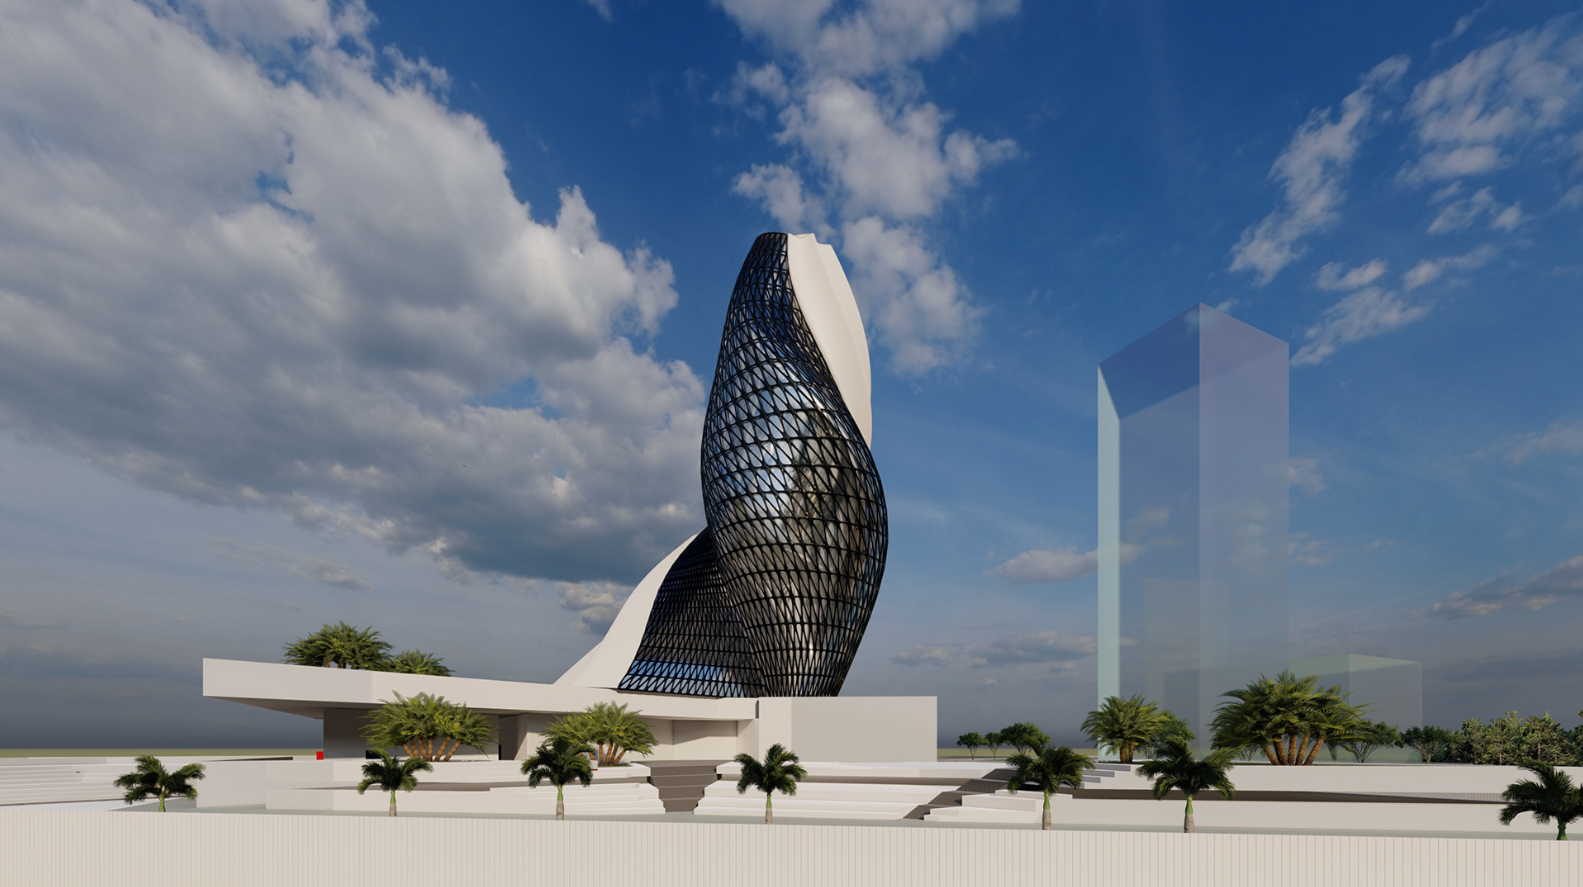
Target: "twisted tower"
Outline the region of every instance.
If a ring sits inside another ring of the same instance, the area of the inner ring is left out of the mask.
[[[867,624],[881,582],[887,545],[887,520],[882,487],[869,448],[871,424],[867,346],[853,296],[833,250],[810,235],[767,233],[757,238],[740,272],[729,306],[704,427],[701,463],[706,528],[673,551],[636,588],[604,640],[556,683],[702,696],[829,696],[838,694]]]

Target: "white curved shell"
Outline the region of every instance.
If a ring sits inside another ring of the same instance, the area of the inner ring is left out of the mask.
[[[871,376],[867,340],[853,292],[832,246],[818,243],[815,234],[787,235],[787,258],[794,296],[849,411],[867,443],[872,444]],[[554,683],[563,686],[616,688],[628,672],[643,637],[659,589],[674,563],[697,534],[671,552],[645,576],[628,598],[604,638]]]
[[[698,534],[694,534],[658,563],[635,588],[622,607],[604,638],[556,681],[554,685],[608,688],[616,688],[628,672],[642,639],[658,592],[673,564]]]
[[[818,242],[814,234],[787,235],[787,257],[795,298],[849,410],[868,444],[872,446],[871,377],[868,347],[859,311],[848,280],[832,247]]]

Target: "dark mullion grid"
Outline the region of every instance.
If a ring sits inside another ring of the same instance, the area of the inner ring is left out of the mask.
[[[754,244],[740,274],[728,310],[702,444],[702,475],[708,528],[678,560],[663,584],[623,689],[710,696],[821,696],[838,694],[871,614],[882,576],[888,535],[883,491],[870,454],[793,296],[786,260],[786,235],[765,233]]]

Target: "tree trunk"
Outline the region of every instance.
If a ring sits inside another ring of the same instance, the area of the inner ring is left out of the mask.
[[[773,823],[772,804],[772,792],[766,792],[766,801],[765,824],[769,825]]]
[[[1324,736],[1318,734],[1306,758],[1303,762],[1306,765],[1311,765],[1313,762],[1318,750],[1324,743]]]
[[[1265,753],[1270,763],[1274,765],[1279,763],[1269,744],[1261,742],[1260,746],[1261,750]]]
[[[158,812],[162,813],[166,812],[165,804],[166,792],[161,791],[159,795],[158,808]]]
[[[1557,841],[1565,841],[1569,840],[1566,831],[1566,822],[1558,820],[1558,834]]]
[[[1133,760],[1134,748],[1132,744],[1128,743],[1121,746],[1119,750],[1120,763],[1132,763]]]
[[[561,822],[565,818],[564,805],[563,786],[557,785],[557,792],[556,819]]]
[[[1186,809],[1184,819],[1184,833],[1195,833],[1195,825],[1192,801],[1192,795],[1187,795]]]
[[[1042,817],[1042,830],[1051,830],[1051,824],[1050,794],[1047,790],[1044,794],[1044,801]]]
[[[397,817],[396,791],[395,788],[390,790],[389,817]]]

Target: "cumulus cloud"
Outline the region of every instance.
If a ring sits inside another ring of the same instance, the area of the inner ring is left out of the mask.
[[[1466,591],[1458,591],[1424,609],[1412,611],[1410,615],[1420,618],[1460,618],[1485,616],[1503,609],[1537,610],[1554,604],[1565,598],[1583,595],[1583,557],[1574,557],[1541,574],[1520,581],[1510,573],[1485,581]]]
[[[1305,343],[1290,360],[1294,366],[1317,365],[1329,359],[1343,345],[1384,334],[1421,319],[1429,314],[1430,308],[1427,304],[1409,304],[1399,294],[1374,287],[1367,287],[1351,294],[1329,308],[1318,322],[1304,332]]]
[[[156,8],[130,0],[85,0],[79,3],[5,4],[0,18],[0,278],[0,428],[60,448],[141,484],[205,503],[283,510],[305,525],[358,534],[393,551],[422,547],[453,568],[573,580],[630,576],[697,526],[696,456],[703,388],[685,364],[655,361],[641,344],[676,301],[670,266],[638,245],[624,251],[601,239],[593,210],[574,187],[544,221],[512,194],[502,153],[481,122],[446,105],[442,71],[369,42],[370,14],[359,2],[221,0]]]
[[[579,583],[557,583],[560,607],[577,613],[578,619],[576,625],[583,633],[602,637],[609,628],[633,587],[607,582],[583,582]]]
[[[894,664],[910,667],[926,664],[942,667],[949,665],[954,655],[952,650],[948,647],[935,645],[920,645],[892,655],[891,660]]]
[[[1064,663],[1079,660],[1094,654],[1097,649],[1097,640],[1094,636],[1075,635],[1057,631],[1039,631],[1011,635],[983,644],[970,644],[965,647],[969,666],[975,668],[1011,666],[1032,663]]]
[[[936,56],[956,39],[986,22],[1016,13],[1017,0],[866,0],[838,7],[830,0],[791,4],[761,0],[721,0],[720,4],[746,34],[762,39],[784,64],[741,65],[726,98],[756,116],[765,100],[779,109],[777,141],[790,151],[786,162],[755,165],[734,180],[734,191],[759,202],[780,224],[794,231],[810,229],[837,242],[871,335],[891,353],[890,367],[903,374],[921,373],[959,361],[979,330],[972,295],[934,248],[921,227],[955,193],[974,182],[982,170],[1017,155],[1016,143],[949,128],[950,114],[923,98],[922,80],[910,65]]]
[[[892,366],[903,373],[918,373],[955,362],[977,334],[981,312],[951,268],[932,251],[914,229],[888,226],[881,218],[870,216],[847,223],[842,229],[845,251],[855,269],[853,284],[880,339],[892,352]]]
[[[1401,174],[1410,182],[1453,179],[1487,173],[1511,162],[1510,150],[1516,145],[1557,128],[1577,111],[1583,92],[1583,40],[1576,17],[1562,16],[1539,28],[1516,34],[1469,53],[1461,62],[1415,86],[1405,112],[1414,125],[1420,154]]]
[[[837,10],[835,0],[813,0],[790,4],[777,0],[717,0],[744,32],[765,40],[784,53],[794,54],[807,69],[845,77],[860,77],[900,69],[916,61],[933,58],[962,35],[989,21],[1013,15],[1019,10],[1021,0],[861,0]]]
[[[813,231],[828,239],[832,230],[826,219],[827,215],[821,199],[809,191],[798,172],[783,164],[754,164],[749,171],[739,174],[733,185],[733,190],[740,195],[760,201],[766,211],[788,230],[794,232]]]
[[[1098,566],[1098,550],[1083,552],[1069,547],[1051,550],[1030,550],[1013,557],[992,570],[992,574],[1003,578],[1013,585],[1023,585],[1045,583],[1057,583],[1084,576],[1096,571]]]
[[[1345,197],[1344,183],[1363,137],[1366,125],[1375,116],[1375,94],[1396,84],[1408,68],[1406,57],[1394,57],[1379,64],[1365,76],[1359,88],[1342,100],[1340,116],[1334,116],[1331,108],[1313,111],[1272,166],[1270,177],[1282,185],[1282,203],[1260,223],[1245,230],[1233,251],[1232,271],[1248,270],[1255,274],[1260,284],[1265,284],[1305,252],[1299,241],[1332,226],[1340,217],[1338,209]]]

